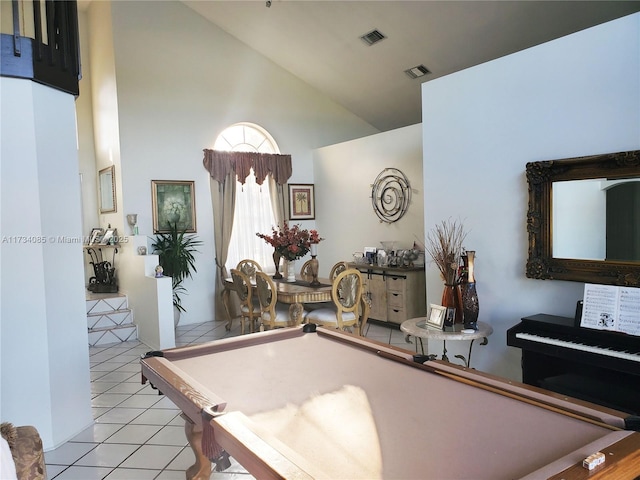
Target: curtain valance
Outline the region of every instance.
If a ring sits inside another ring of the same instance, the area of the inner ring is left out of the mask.
[[[291,155],[287,154],[277,154],[250,152],[235,152],[204,149],[204,157],[203,162],[204,166],[209,172],[212,178],[222,184],[226,176],[231,172],[235,172],[239,181],[243,184],[252,167],[256,177],[256,181],[260,186],[269,173],[277,183],[282,185],[286,184],[292,173]]]

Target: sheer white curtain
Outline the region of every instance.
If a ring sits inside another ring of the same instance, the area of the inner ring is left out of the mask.
[[[256,236],[256,233],[271,234],[272,228],[282,221],[284,214],[282,186],[277,185],[272,173],[268,175],[261,185],[256,184],[255,172],[252,167],[244,182],[237,181],[233,225],[225,266],[228,271],[236,266],[240,260],[249,259],[257,261],[266,272],[275,272],[272,255],[274,249],[262,239]],[[250,152],[265,154],[278,154],[279,149],[273,137],[263,128],[255,124],[243,122],[227,127],[217,138],[214,147],[217,151]],[[285,182],[290,174],[290,161],[283,166],[280,162],[277,168],[280,182]],[[233,168],[240,168],[244,172],[238,176],[245,176],[247,163],[239,159]],[[265,164],[261,163],[258,169],[259,175],[265,176]]]
[[[257,185],[253,172],[248,176],[244,185],[237,182],[235,212],[232,236],[230,241],[226,266],[228,270],[235,268],[238,262],[243,259],[252,259],[258,262],[266,272],[273,273],[275,269],[272,256],[273,248],[263,240],[256,236],[256,232],[271,234],[272,227],[276,225],[272,209],[269,182],[265,181],[262,185]]]

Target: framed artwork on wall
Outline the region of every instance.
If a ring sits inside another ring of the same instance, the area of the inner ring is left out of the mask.
[[[315,211],[314,188],[314,184],[288,184],[289,194],[289,220],[310,220],[315,219]]]
[[[112,164],[112,166],[102,169],[98,172],[99,194],[99,209],[101,214],[116,212],[117,208],[116,207],[115,174],[115,168]]]
[[[180,232],[183,230],[189,233],[196,233],[196,227],[195,196],[194,185],[194,181],[151,180],[152,192],[152,207],[153,229],[153,233],[164,233],[170,231],[170,225],[175,224]]]

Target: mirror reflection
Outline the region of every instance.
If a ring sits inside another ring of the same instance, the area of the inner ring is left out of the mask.
[[[98,179],[99,183],[99,187],[100,213],[108,213],[116,211],[115,180],[114,173],[114,166],[111,166],[99,171]]]
[[[552,213],[553,257],[592,260],[613,260],[629,262],[640,262],[640,178],[610,180],[600,178],[594,179],[554,182],[552,188]]]

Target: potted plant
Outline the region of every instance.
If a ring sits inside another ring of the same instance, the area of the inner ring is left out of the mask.
[[[191,278],[193,273],[197,272],[194,254],[198,252],[197,247],[203,243],[194,235],[186,235],[184,230],[179,230],[176,223],[169,223],[169,231],[165,233],[158,233],[153,244],[152,243],[153,253],[159,254],[159,262],[163,269],[163,274],[172,278],[173,303],[174,309],[177,313],[176,320],[179,320],[180,312],[186,311],[181,304],[181,295],[186,294],[186,290],[182,282],[187,278]]]

